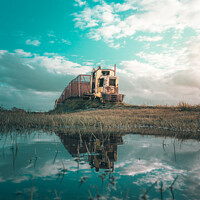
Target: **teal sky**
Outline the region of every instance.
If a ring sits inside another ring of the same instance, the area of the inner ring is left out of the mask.
[[[92,0],[88,1],[76,0],[67,1],[63,0],[21,0],[17,1],[13,0],[2,1],[0,3],[0,105],[7,108],[18,107],[31,110],[48,110],[53,108],[54,101],[60,94],[69,81],[81,73],[89,73],[93,67],[100,65],[104,68],[112,68],[117,63],[117,72],[120,82],[120,93],[125,93],[125,102],[135,104],[147,104],[151,105],[160,104],[176,105],[179,101],[183,101],[192,104],[200,104],[200,63],[199,59],[200,43],[200,3],[196,0],[147,0],[122,0],[116,1]]]

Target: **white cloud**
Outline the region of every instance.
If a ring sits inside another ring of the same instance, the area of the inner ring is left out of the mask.
[[[198,66],[196,67],[200,68],[200,61],[199,57],[200,45],[200,36],[196,36],[198,37],[194,37],[189,41],[187,43],[188,47],[187,54],[187,61],[185,62],[189,62],[194,66]]]
[[[133,61],[123,61],[119,64],[121,65],[123,70],[126,70],[123,72],[127,73],[126,72],[135,74],[135,76],[139,77],[143,77],[149,75],[147,76],[152,76],[159,75],[161,72],[162,71],[158,69],[151,65],[147,63],[143,63],[136,60],[131,60]]]
[[[135,10],[138,8],[134,6],[130,3],[127,2],[122,4],[119,3],[115,4],[113,2],[113,6],[116,12],[121,12],[129,10]]]
[[[101,24],[104,26],[114,23],[116,21],[118,21],[118,16],[117,14],[113,14],[114,11],[112,6],[104,2],[103,1],[101,5],[98,5],[92,8],[88,7],[88,6],[84,8],[84,10],[79,13],[75,13],[74,15],[75,17],[74,21],[76,21],[76,27],[78,27],[82,29],[96,27],[96,26],[100,26]]]
[[[135,39],[141,42],[145,41],[150,42],[156,42],[164,39],[162,38],[164,37],[158,36],[151,37],[147,36],[139,36]]]
[[[33,40],[27,39],[26,42],[27,46],[28,45],[38,46],[42,43],[38,40]]]
[[[118,44],[114,44],[113,42],[109,44],[109,46],[114,48],[117,49],[121,46],[118,42]]]
[[[4,106],[9,109],[15,106],[19,108],[35,111],[39,111],[41,110],[43,111],[48,110],[53,108],[53,105],[55,100],[60,94],[62,90],[60,90],[53,92],[44,92],[38,93],[34,90],[30,89],[27,90],[23,89],[18,89],[14,87],[18,87],[16,85],[12,86],[8,85],[6,86],[0,86],[0,104]],[[37,77],[33,77],[41,84],[46,84]],[[51,83],[47,82],[50,86],[51,88]],[[12,78],[10,77],[8,76],[8,78]],[[11,84],[11,82],[8,83]]]
[[[112,40],[132,36],[138,31],[141,31],[151,33],[162,33],[172,28],[180,33],[186,28],[189,27],[198,32],[200,31],[200,25],[199,21],[200,17],[200,4],[198,0],[190,0],[192,1],[185,0],[181,1],[175,0],[165,0],[157,1],[159,0],[144,1],[146,0],[138,1],[133,1],[129,0],[122,4],[114,3],[108,4],[104,1],[97,2],[97,5],[91,8],[88,6],[84,7],[84,9],[78,13],[74,14],[75,18],[76,26],[82,29],[88,29],[90,37],[96,40],[102,39],[109,44]],[[154,40],[149,39],[151,38],[143,38],[144,40],[151,41],[157,41],[162,39],[160,38],[153,38]],[[129,9],[136,10],[136,12],[128,14],[124,11],[131,10]],[[181,37],[178,34],[177,37]]]
[[[51,57],[59,55],[60,54],[46,52],[42,55],[46,56]]]
[[[7,53],[9,52],[6,50],[0,50],[0,58]]]
[[[29,68],[34,70],[35,68],[29,64],[27,64],[25,65],[29,67]]]
[[[33,55],[29,52],[25,52],[23,49],[18,49],[14,50],[15,53],[20,56],[25,57],[30,57]]]
[[[153,52],[149,53],[141,52],[137,53],[137,56],[143,59],[145,59],[143,60],[151,65],[161,69],[162,71],[169,72],[169,70],[178,70],[178,69],[180,66],[182,70],[182,68],[187,66],[183,65],[185,66],[178,65],[180,64],[178,62],[180,58],[172,55],[172,52],[164,52],[166,51],[159,53],[155,53]],[[182,51],[176,51],[179,55],[183,56],[183,55]]]
[[[47,69],[50,73],[54,73],[67,75],[77,75],[81,73],[85,74],[86,73],[91,71],[91,65],[87,65],[87,61],[85,66],[82,66],[81,64],[74,62],[68,60],[65,56],[61,56],[58,54],[54,53],[50,53],[46,52],[42,55],[37,54],[33,54],[30,52],[26,52],[22,49],[18,49],[14,50],[14,53],[6,51],[7,50],[0,50],[0,54],[1,56],[8,55],[12,55],[13,57],[17,57],[21,59],[21,63],[27,66],[32,69],[36,68],[33,66],[37,65],[41,65],[40,66]],[[1,58],[3,58],[4,57],[0,57]]]
[[[50,39],[49,43],[53,44],[56,43],[62,44],[60,43],[68,45],[72,45],[72,43],[68,40],[62,38],[62,39],[57,40],[59,39],[51,40]]]
[[[6,50],[0,50],[0,55],[3,55],[9,51]]]
[[[50,36],[48,37],[57,37],[55,36],[53,31],[52,31],[46,35]]]
[[[122,68],[118,70],[120,78],[120,89],[126,94],[126,98],[127,102],[131,103],[160,104],[176,104],[181,101],[184,101],[191,104],[199,104],[200,94],[200,63],[199,58],[200,41],[200,37],[196,37],[191,39],[183,49],[178,49],[168,48],[164,51],[160,53],[156,53],[152,52],[149,53],[141,52],[137,54],[139,58],[145,61],[132,60],[120,62]]]
[[[46,68],[49,72],[53,73],[64,74],[77,75],[81,73],[83,73],[83,74],[88,72],[91,71],[91,67],[87,66],[81,66],[80,64],[67,60],[64,56],[60,56],[56,54],[54,55],[49,56],[43,55],[44,56],[37,55],[32,59],[28,61],[28,62],[34,66],[36,63]]]
[[[67,40],[63,39],[61,40],[63,44],[64,43],[68,45],[71,45],[71,42]]]
[[[9,54],[16,56],[19,56],[22,60],[23,63],[30,68],[32,69],[36,68],[33,66],[37,65],[41,65],[39,66],[46,68],[50,73],[54,73],[68,75],[66,74],[71,75],[86,74],[86,73],[91,71],[91,66],[86,64],[85,66],[82,65],[78,63],[70,61],[64,56],[60,56],[59,54],[54,53],[50,53],[46,52],[42,55],[37,54],[33,54],[30,52],[26,52],[22,49],[17,49],[13,51],[16,53],[12,53],[8,52],[6,53]]]
[[[30,52],[26,52],[22,49],[18,49],[13,52],[11,52],[4,50],[0,50],[0,81],[0,104],[9,108],[16,106],[22,108],[34,110],[47,110],[53,108],[54,101],[62,92],[63,88],[67,86],[68,82],[80,74],[85,74],[91,71],[92,67],[86,63],[83,65],[69,60],[65,57],[58,54],[52,53],[44,53],[43,55],[35,54]]]
[[[82,6],[87,4],[87,2],[86,1],[76,0],[75,1],[75,2],[79,3],[74,5],[76,6]]]
[[[25,181],[28,181],[29,179],[29,177],[27,176],[22,176],[18,177],[11,182],[16,183],[21,183]]]
[[[88,65],[86,66],[91,66],[95,64],[92,62],[85,62],[82,64]]]
[[[54,74],[71,75],[78,75],[82,73],[85,74],[91,71],[91,62],[89,66],[87,62],[85,66],[84,66],[78,63],[70,61],[65,57],[58,54],[45,52],[43,55],[33,54],[30,52],[26,52],[22,49],[17,49],[13,51],[15,52],[14,53],[6,51],[4,51],[4,52],[4,56],[0,59],[8,59],[12,60],[17,59],[20,63],[21,64],[28,67],[33,70],[39,68],[36,66],[41,66],[39,67],[45,69],[50,73]],[[19,63],[16,64],[19,65]],[[9,60],[8,63],[9,65]]]
[[[132,159],[127,162],[123,163],[120,163],[114,167],[118,168],[120,175],[124,175],[133,176],[140,174],[151,174],[151,178],[155,180],[151,182],[155,182],[157,178],[158,179],[161,179],[161,175],[163,179],[161,180],[167,181],[171,181],[174,179],[173,176],[174,172],[176,171],[177,174],[186,173],[186,171],[182,170],[176,170],[174,169],[170,166],[165,163],[160,162],[159,160],[155,159],[150,163],[149,162],[149,161],[144,160],[140,160],[132,158]],[[166,174],[169,175],[171,176],[166,176]],[[149,180],[145,182],[152,181]],[[159,172],[162,171],[162,173]]]

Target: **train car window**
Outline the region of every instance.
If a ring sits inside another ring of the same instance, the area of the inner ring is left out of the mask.
[[[99,83],[99,87],[103,87],[104,79],[105,78],[101,78]]]
[[[112,86],[116,86],[116,79],[109,79],[109,85]]]
[[[92,93],[96,92],[95,91],[95,84],[96,83],[92,82]]]
[[[93,72],[93,80],[95,78],[96,72]]]
[[[105,76],[110,75],[110,71],[102,71],[102,75]]]

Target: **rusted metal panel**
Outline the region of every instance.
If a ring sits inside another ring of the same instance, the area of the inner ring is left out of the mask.
[[[80,86],[80,96],[82,97],[85,93],[89,93],[90,91],[90,83],[84,82],[82,82]]]
[[[107,102],[122,102],[123,101],[124,95],[122,94],[102,94],[103,100]]]
[[[69,84],[64,90],[59,98],[59,103],[63,103],[66,99],[73,97],[83,97],[85,93],[89,93],[90,91],[90,75],[79,75],[69,83]]]
[[[78,89],[78,82],[76,81],[72,81],[71,84],[71,97],[77,97],[79,92]]]

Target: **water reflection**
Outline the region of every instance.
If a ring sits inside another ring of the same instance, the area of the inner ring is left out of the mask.
[[[156,138],[152,136],[131,135],[121,136],[92,136],[74,136],[64,135],[59,133],[51,135],[44,133],[35,132],[34,134],[18,135],[5,135],[1,136],[0,145],[0,189],[1,187],[0,199],[30,199],[31,194],[34,199],[90,199],[139,199],[139,197],[150,199],[199,199],[200,184],[200,147],[198,142],[191,140],[181,142],[172,138]]]
[[[82,155],[83,156],[87,156],[87,159],[91,168],[95,168],[96,173],[97,172],[101,169],[109,169],[114,170],[114,164],[117,160],[117,146],[121,144],[123,144],[122,136],[113,135],[110,137],[105,137],[105,139],[98,139],[93,136],[82,136],[82,137],[71,135],[66,135],[61,133],[57,133],[57,134],[60,138],[62,143],[67,150],[73,157],[78,157],[79,159],[76,161],[80,161],[80,157]],[[84,155],[81,154],[86,154]]]

